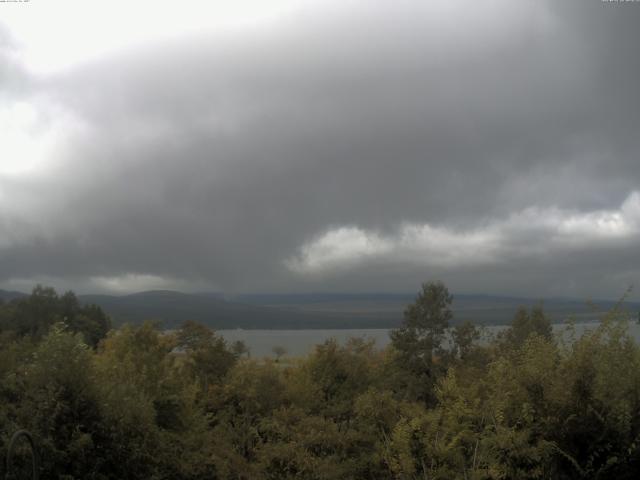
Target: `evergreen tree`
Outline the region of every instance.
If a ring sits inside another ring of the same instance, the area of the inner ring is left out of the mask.
[[[440,282],[429,282],[424,284],[414,303],[408,306],[404,313],[404,321],[402,327],[391,332],[391,340],[396,356],[396,363],[400,369],[409,374],[411,378],[405,379],[403,387],[408,393],[422,400],[430,402],[434,399],[433,388],[438,375],[442,373],[442,364],[444,353],[442,342],[452,316],[451,306],[453,299],[446,286]]]

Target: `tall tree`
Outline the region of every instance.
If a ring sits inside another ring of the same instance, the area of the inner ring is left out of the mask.
[[[59,297],[54,288],[37,285],[29,296],[13,300],[0,308],[0,330],[17,337],[29,337],[37,341],[47,334],[52,325],[59,323],[64,324],[70,332],[82,334],[86,343],[94,349],[105,336],[111,328],[111,320],[98,305],[81,305],[75,294],[71,290]]]
[[[451,333],[454,349],[458,356],[463,360],[467,357],[472,347],[474,342],[480,338],[480,332],[476,326],[470,321],[466,321],[452,329]]]
[[[552,336],[552,328],[551,323],[544,313],[541,305],[533,307],[530,312],[524,307],[520,307],[516,313],[509,329],[505,332],[505,337],[508,347],[518,347],[522,346],[530,335],[536,334],[547,340],[551,340]]]
[[[236,362],[239,355],[230,350],[223,338],[204,325],[191,321],[185,321],[177,332],[177,346],[183,349],[186,355],[185,367],[187,372],[193,379],[197,380],[205,392],[209,389],[209,384],[219,382],[228,371]]]
[[[432,390],[436,377],[437,366],[434,362],[434,355],[443,355],[442,342],[452,316],[451,306],[453,299],[446,286],[441,282],[425,282],[414,303],[409,305],[404,312],[404,321],[402,327],[391,332],[391,339],[399,368],[410,374],[409,384],[405,386],[411,395],[423,400],[433,399]]]

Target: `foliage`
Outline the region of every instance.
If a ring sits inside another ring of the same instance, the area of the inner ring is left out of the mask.
[[[71,332],[80,333],[87,344],[94,348],[98,345],[99,341],[105,337],[111,327],[111,321],[101,308],[95,305],[81,305],[75,294],[70,291],[59,297],[53,288],[37,285],[29,296],[16,299],[6,304],[0,304],[0,332],[6,336],[27,337],[38,339],[46,335],[50,328],[58,322],[65,324]]]
[[[477,342],[480,338],[480,331],[471,321],[466,321],[461,324],[454,327],[451,332],[454,352],[463,360],[467,358],[471,351],[475,342]]]
[[[404,325],[392,334],[393,344],[382,352],[371,342],[356,338],[343,345],[329,339],[307,357],[282,361],[248,358],[244,345],[228,345],[218,334],[195,322],[186,322],[175,333],[160,331],[154,323],[127,326],[91,337],[89,324],[99,325],[101,315],[79,305],[71,292],[60,297],[50,289],[37,287],[31,297],[0,306],[0,455],[4,456],[9,434],[21,427],[33,432],[42,458],[43,478],[86,479],[334,479],[632,479],[640,469],[640,347],[633,341],[618,310],[604,317],[598,327],[577,338],[571,325],[556,338],[541,308],[517,311],[511,329],[494,340],[482,341],[475,325],[463,323],[450,330],[450,345],[445,342],[452,300],[444,284],[425,284],[415,303],[407,308]]]
[[[510,328],[506,330],[503,337],[508,348],[519,347],[523,345],[530,335],[535,334],[549,340],[552,338],[552,329],[550,321],[545,315],[542,306],[537,306],[528,311],[525,307],[520,307],[517,311],[511,324]]]
[[[434,387],[438,377],[443,374],[443,363],[435,360],[434,356],[444,357],[444,351],[442,345],[446,330],[452,317],[451,304],[453,299],[445,285],[440,282],[430,282],[422,284],[422,290],[418,295],[414,303],[408,306],[404,313],[404,321],[402,327],[391,332],[391,340],[393,348],[393,362],[396,366],[390,370],[394,373],[400,373],[396,377],[397,384],[395,388],[405,393],[410,398],[421,400],[430,404],[435,400]]]

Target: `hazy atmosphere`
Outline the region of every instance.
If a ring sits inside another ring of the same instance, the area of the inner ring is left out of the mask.
[[[0,478],[207,480],[637,480],[640,469],[640,0],[193,0],[175,1],[0,0]]]
[[[149,289],[239,292],[413,292],[425,279],[442,279],[453,292],[616,298],[640,278],[640,54],[640,6],[631,2],[571,1],[346,1],[129,2],[36,1],[0,4],[0,289],[29,290],[37,282],[78,291],[124,293]]]

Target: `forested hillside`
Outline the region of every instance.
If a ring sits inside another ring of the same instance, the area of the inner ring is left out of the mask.
[[[562,340],[553,336],[549,320],[540,307],[519,309],[509,329],[488,344],[478,344],[478,329],[469,322],[452,328],[453,347],[444,349],[443,338],[452,321],[451,297],[444,284],[428,282],[405,311],[403,325],[392,333],[392,345],[383,351],[357,337],[343,346],[328,340],[307,357],[293,359],[281,354],[278,360],[250,358],[242,344],[229,345],[209,328],[187,320],[177,332],[166,335],[151,323],[110,329],[109,320],[99,307],[80,306],[72,292],[59,296],[52,289],[36,288],[31,296],[15,299],[0,306],[0,453],[4,459],[9,436],[24,427],[34,435],[40,456],[42,478],[87,479],[521,479],[632,479],[640,468],[640,349],[625,332],[626,320],[617,308],[602,317],[598,329],[573,339],[570,324]]]
[[[229,295],[208,293],[192,294],[166,290],[154,290],[125,295],[87,294],[76,296],[80,305],[97,305],[110,316],[114,327],[125,323],[140,324],[147,320],[157,321],[166,329],[175,329],[186,319],[202,323],[214,329],[336,329],[397,328],[402,322],[404,307],[414,299],[414,294],[380,294],[372,293],[350,294],[255,294]],[[506,325],[510,323],[516,310],[523,305],[530,308],[543,302],[545,313],[552,323],[562,323],[570,317],[579,322],[597,321],[601,312],[616,307],[616,302],[609,300],[588,301],[563,298],[547,298],[543,299],[473,294],[456,294],[451,307],[454,314],[453,325],[469,320],[478,325]],[[28,297],[25,293],[0,290],[0,300],[8,301]],[[634,317],[640,310],[640,302],[626,302],[624,307]]]

